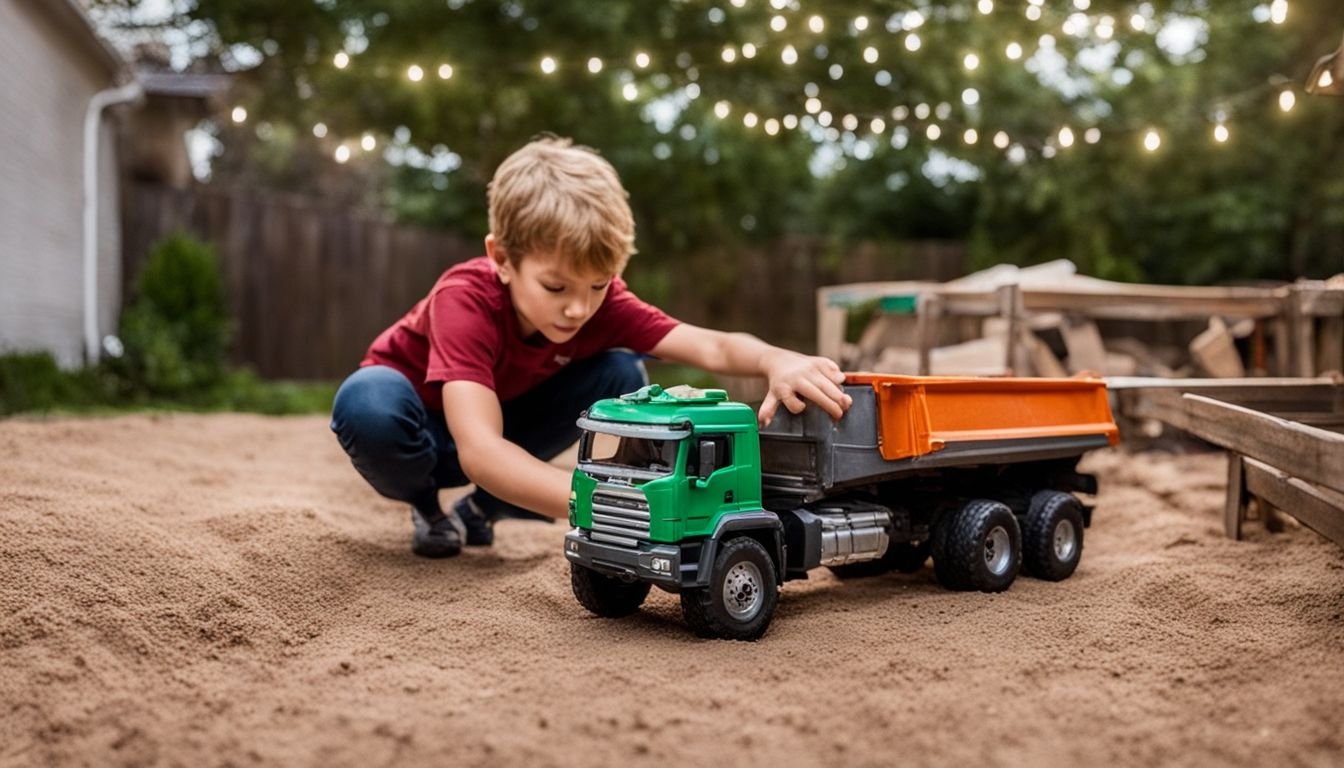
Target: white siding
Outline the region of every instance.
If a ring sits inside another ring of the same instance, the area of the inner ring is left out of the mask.
[[[75,366],[83,361],[82,172],[82,135],[85,110],[94,93],[112,85],[107,70],[30,3],[0,2],[0,352],[47,349],[64,366]],[[100,336],[114,331],[120,303],[120,247],[118,185],[114,133],[106,123],[101,136],[99,251]]]

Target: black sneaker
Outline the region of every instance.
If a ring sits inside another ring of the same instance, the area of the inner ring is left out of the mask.
[[[476,546],[485,547],[492,546],[494,538],[493,527],[494,521],[485,515],[473,501],[467,495],[455,502],[452,508],[453,513],[462,521],[465,529],[465,545],[470,546]]]
[[[427,514],[413,506],[411,513],[414,530],[411,548],[413,553],[419,556],[429,558],[443,558],[455,556],[460,553],[465,535],[465,530],[462,522],[452,510],[448,514],[438,511]]]

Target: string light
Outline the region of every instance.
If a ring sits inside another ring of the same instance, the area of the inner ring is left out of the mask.
[[[1334,84],[1334,80],[1332,74],[1329,69],[1323,69],[1319,78],[1318,81],[1317,87],[1322,90],[1330,88]]]
[[[346,144],[341,144],[334,150],[334,158],[337,163],[344,164],[350,159],[351,153],[350,149]]]
[[[1287,0],[1274,0],[1270,5],[1270,18],[1271,22],[1277,25],[1283,24],[1286,20],[1288,9],[1288,5]]]
[[[242,106],[235,106],[231,112],[231,118],[234,123],[239,124],[243,123],[247,120],[248,114],[247,110]]]
[[[806,115],[801,121],[796,115],[769,117],[751,111],[743,113],[743,124],[748,128],[762,127],[772,137],[782,130],[811,130],[814,140],[840,141],[839,126],[852,134],[863,124],[875,135],[885,133],[886,120],[870,115],[831,113],[819,99],[815,84],[807,83]],[[1102,130],[1095,126],[1079,131],[1064,125],[1050,139],[1013,144],[1006,132],[994,132],[993,145],[1012,156],[1025,155],[1024,144],[1046,158],[1075,145],[1080,138],[1090,144],[1100,143]],[[1088,16],[1092,0],[1070,0],[1069,14],[1062,26],[1065,34],[1084,38],[1091,32],[1095,39],[1108,40],[1114,37],[1118,20],[1110,15]],[[924,43],[916,30],[928,22],[920,11],[897,12],[886,23],[887,32],[904,33],[906,51],[920,51]],[[1144,2],[1128,16],[1129,24],[1136,32],[1152,33],[1161,28],[1152,6]],[[1288,8],[1286,0],[1267,0],[1252,14],[1258,22],[1286,23]],[[700,96],[696,70],[688,53],[681,53],[676,62],[690,82],[680,88],[689,100]],[[726,44],[720,56],[725,64],[753,58],[761,50],[753,43]],[[934,120],[946,124],[952,113],[951,105],[943,103],[933,110],[928,103],[914,106],[914,115],[921,121]],[[349,159],[354,150],[372,151],[378,144],[370,133],[336,146],[336,155]],[[1156,125],[1141,132],[1143,148],[1152,153],[1161,148],[1164,138]],[[1212,140],[1220,145],[1230,142],[1231,130],[1221,110],[1212,129]],[[883,27],[861,14],[847,24],[851,36]],[[1292,87],[1278,90],[1278,107],[1286,114],[1296,109],[1297,95]],[[836,21],[815,13],[807,18],[807,29],[818,35]],[[410,63],[403,72],[410,82],[419,83],[430,75],[419,63]],[[793,44],[780,48],[780,61],[790,67],[800,62],[802,57]],[[1029,52],[1015,40],[1003,48],[1007,60],[1021,61]],[[982,131],[962,125],[954,130],[967,145],[977,144]],[[648,51],[634,51],[632,55],[633,69],[646,70],[654,64]],[[1027,0],[1026,16],[1033,21],[1042,18],[1046,0]],[[961,90],[961,102],[967,107],[977,107],[982,99],[978,90],[969,87]],[[562,62],[550,55],[538,60],[541,74],[556,74]],[[635,82],[623,82],[619,92],[626,101],[637,102],[641,91]],[[348,51],[337,51],[331,61],[336,69],[346,69],[356,62]],[[785,13],[771,13],[768,28],[780,33],[790,26]],[[883,55],[877,44],[862,47],[862,59],[869,64],[877,64]],[[966,52],[961,62],[966,72],[977,72],[982,62],[977,52]],[[587,57],[587,70],[595,75],[605,71],[605,58]],[[770,0],[770,7],[783,12],[799,10],[794,0]],[[833,59],[825,69],[831,80],[841,80],[845,68]],[[923,127],[931,142],[941,137],[944,127],[933,122]],[[1331,71],[1324,70],[1315,85],[1327,89],[1337,82]],[[725,119],[733,109],[728,101],[720,101],[713,107],[714,115]],[[887,88],[894,79],[884,68],[873,76],[879,87]],[[985,16],[996,10],[994,0],[977,0],[976,9]],[[238,105],[229,114],[236,124],[248,121],[247,109]],[[441,62],[435,70],[444,82],[454,76],[453,66]],[[327,139],[331,129],[320,121],[312,126],[314,138]],[[899,104],[891,109],[891,117],[899,122],[907,117],[911,109]],[[722,7],[711,8],[710,21],[719,25],[728,19]],[[1057,43],[1049,32],[1040,35],[1039,48],[1052,50]],[[827,46],[817,45],[817,59],[827,59]],[[745,8],[748,0],[729,0],[732,7]],[[865,154],[849,146],[846,152],[865,160]],[[379,65],[375,76],[386,77],[388,71]],[[622,79],[630,80],[630,72],[621,72]]]

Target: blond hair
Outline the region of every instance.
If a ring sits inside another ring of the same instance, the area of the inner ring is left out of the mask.
[[[490,230],[515,268],[524,256],[534,253],[557,254],[573,269],[606,274],[621,273],[634,251],[635,226],[627,195],[614,168],[593,149],[573,144],[572,140],[550,136],[536,139],[512,154],[499,166],[488,188]]]

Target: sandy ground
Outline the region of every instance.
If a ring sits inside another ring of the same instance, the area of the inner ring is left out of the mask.
[[[699,640],[684,629],[675,597],[656,590],[639,616],[615,622],[589,617],[571,596],[559,525],[501,522],[496,547],[442,562],[410,556],[407,513],[364,487],[319,418],[171,415],[0,423],[0,764],[7,765],[665,765],[713,762],[724,765],[1344,765],[1344,551],[1304,529],[1272,535],[1255,525],[1244,543],[1220,537],[1224,461],[1218,455],[1098,454],[1088,460],[1103,482],[1082,565],[1073,579],[1056,585],[1023,578],[1001,595],[946,593],[924,572],[842,584],[823,571],[787,585],[770,632],[757,644]]]

